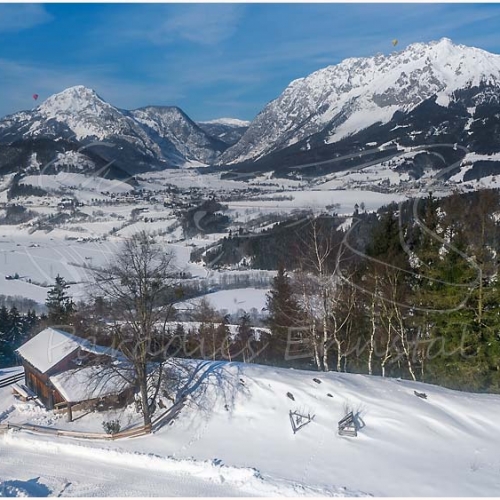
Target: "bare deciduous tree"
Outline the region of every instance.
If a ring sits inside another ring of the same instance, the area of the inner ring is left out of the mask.
[[[154,242],[150,235],[143,231],[126,240],[121,249],[108,266],[93,270],[94,285],[91,294],[95,297],[101,297],[111,305],[108,321],[108,330],[113,339],[113,343],[123,354],[132,366],[134,375],[133,381],[140,394],[141,409],[145,425],[150,425],[154,401],[160,387],[162,367],[166,359],[166,326],[175,314],[174,304],[179,288],[176,279],[177,274],[174,262],[174,256],[166,252]],[[156,368],[152,374],[152,363],[156,363]]]

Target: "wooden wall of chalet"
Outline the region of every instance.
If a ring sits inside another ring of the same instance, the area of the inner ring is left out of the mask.
[[[49,379],[49,375],[42,373],[26,361],[23,359],[23,364],[25,372],[25,382],[27,387],[34,392],[48,409],[52,409],[55,404],[65,401],[60,394],[52,385]]]
[[[53,409],[54,405],[60,403],[66,401],[49,380],[50,376],[72,369],[76,368],[75,360],[79,358],[85,361],[90,362],[97,358],[95,354],[84,352],[79,352],[79,350],[75,350],[52,367],[45,373],[41,373],[38,369],[21,357],[25,372],[25,382],[28,388],[34,392],[48,409]]]

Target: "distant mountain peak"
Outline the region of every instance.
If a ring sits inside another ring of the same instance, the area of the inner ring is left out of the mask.
[[[215,125],[223,125],[235,127],[248,127],[251,122],[249,121],[239,119],[235,118],[230,118],[224,117],[222,118],[214,119],[206,121],[202,121],[198,123],[204,124]]]
[[[96,140],[106,142],[109,147],[102,145],[100,152],[106,159],[119,161],[122,165],[129,165],[131,172],[161,168],[181,166],[192,161],[204,163],[210,163],[228,147],[225,143],[208,135],[179,108],[175,106],[148,106],[132,111],[123,110],[115,107],[100,97],[95,90],[81,85],[75,85],[51,96],[38,106],[32,110],[11,115],[0,121],[0,142],[7,142],[45,137],[52,139],[64,138],[87,144]]]
[[[210,135],[215,138],[224,142],[227,148],[237,143],[241,138],[250,125],[251,122],[246,121],[234,118],[220,118],[207,121],[198,122],[198,125]]]
[[[72,87],[68,88],[58,93],[52,95],[36,108],[37,111],[48,118],[56,118],[61,113],[71,113],[73,114],[85,112],[100,114],[103,109],[115,109],[98,95],[95,90],[86,87],[82,85]]]

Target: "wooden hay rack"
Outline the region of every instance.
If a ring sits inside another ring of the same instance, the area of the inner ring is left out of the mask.
[[[357,437],[357,432],[358,428],[353,412],[351,411],[343,418],[338,422],[338,434],[342,436]]]

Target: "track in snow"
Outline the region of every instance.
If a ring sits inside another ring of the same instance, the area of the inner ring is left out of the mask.
[[[73,457],[62,454],[28,450],[24,447],[0,443],[0,497],[14,495],[16,491],[33,496],[78,496],[121,497],[130,496],[139,497],[172,496],[212,497],[225,496],[251,496],[229,485],[217,484],[212,481],[195,477],[190,474],[169,473],[96,460],[90,460],[83,457]]]

